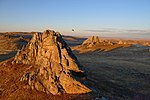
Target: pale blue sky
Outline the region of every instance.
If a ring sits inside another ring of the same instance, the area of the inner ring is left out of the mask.
[[[122,29],[123,31],[124,32],[129,32],[131,35],[136,33],[137,34],[142,33],[146,34],[150,34],[150,0],[0,0],[0,31],[42,31],[49,28],[50,29],[55,29],[53,30],[59,31],[64,34],[72,34],[88,35],[93,33],[98,34],[126,34],[121,32]],[[74,28],[76,32],[72,33],[71,31],[72,28]]]

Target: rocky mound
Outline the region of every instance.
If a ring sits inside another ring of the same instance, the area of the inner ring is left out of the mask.
[[[113,45],[114,43],[110,41],[106,40],[102,40],[97,36],[92,36],[90,37],[83,42],[82,45],[88,47],[92,47],[102,45]]]
[[[87,45],[87,47],[91,47],[95,45],[100,43],[100,40],[98,36],[92,36],[90,37],[83,42],[82,45]]]
[[[90,36],[89,38],[85,40],[82,44],[85,45],[83,44],[88,44],[93,43],[93,44],[101,42],[100,41],[100,40],[98,36]]]
[[[92,36],[90,37],[84,41],[81,45],[72,47],[72,49],[80,52],[81,53],[89,52],[97,50],[104,51],[108,51],[118,47],[118,45],[114,42],[109,40],[103,39],[101,39],[97,36]]]
[[[45,33],[35,33],[29,43],[20,50],[15,57],[12,63],[15,64],[26,64],[27,68],[27,69],[24,73],[24,74],[20,80],[27,82],[29,86],[30,85],[32,89],[36,89],[36,90],[48,93],[51,93],[55,95],[62,94],[60,93],[78,94],[90,92],[92,91],[80,82],[84,82],[80,79],[85,75],[82,67],[77,59],[65,42],[60,34],[60,33],[49,30],[47,30],[43,32]]]

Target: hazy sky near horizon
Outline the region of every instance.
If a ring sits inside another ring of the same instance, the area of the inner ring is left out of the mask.
[[[53,29],[62,33],[67,34],[77,34],[84,35],[99,34],[110,35],[110,34],[118,36],[124,34],[122,35],[127,34],[136,37],[139,33],[141,37],[143,33],[147,35],[144,36],[150,36],[150,0],[0,0],[0,31],[42,31],[46,29]],[[75,28],[75,32],[71,32],[71,28]]]

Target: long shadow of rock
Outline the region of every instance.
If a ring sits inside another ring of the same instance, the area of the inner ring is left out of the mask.
[[[0,62],[4,61],[13,57],[16,55],[17,51],[13,51],[11,52],[10,52],[6,54],[0,54]]]
[[[17,42],[16,40],[17,48],[20,49],[29,42],[23,39],[19,39]]]

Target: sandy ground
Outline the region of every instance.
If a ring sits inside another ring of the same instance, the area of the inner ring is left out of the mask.
[[[86,68],[88,76],[87,78],[89,86],[93,89],[94,92],[92,93],[81,95],[71,95],[65,94],[61,96],[54,96],[50,94],[47,94],[33,90],[24,83],[20,82],[19,79],[23,74],[23,69],[24,71],[26,65],[14,66],[10,65],[12,64],[6,65],[2,63],[7,61],[10,62],[14,58],[10,58],[14,56],[15,56],[16,52],[20,47],[15,47],[13,44],[14,48],[13,46],[10,52],[9,50],[8,52],[6,47],[6,49],[1,49],[1,53],[3,51],[7,51],[6,53],[0,54],[0,62],[1,60],[0,67],[0,99],[5,100],[40,100],[44,100],[42,99],[49,100],[95,100],[99,98],[104,97],[108,98],[108,100],[149,100],[150,96],[150,50],[150,46],[132,45],[128,47],[118,48],[106,52],[98,50],[86,52],[84,53],[79,53],[80,50],[76,49],[73,49],[73,51],[76,55],[81,64]],[[87,38],[74,37],[68,36],[63,37],[71,48],[75,48],[73,47],[79,45]],[[1,41],[0,40],[1,46],[3,46],[4,41],[5,40]],[[8,43],[12,43],[13,40],[12,40]],[[15,41],[14,44],[16,43]]]

